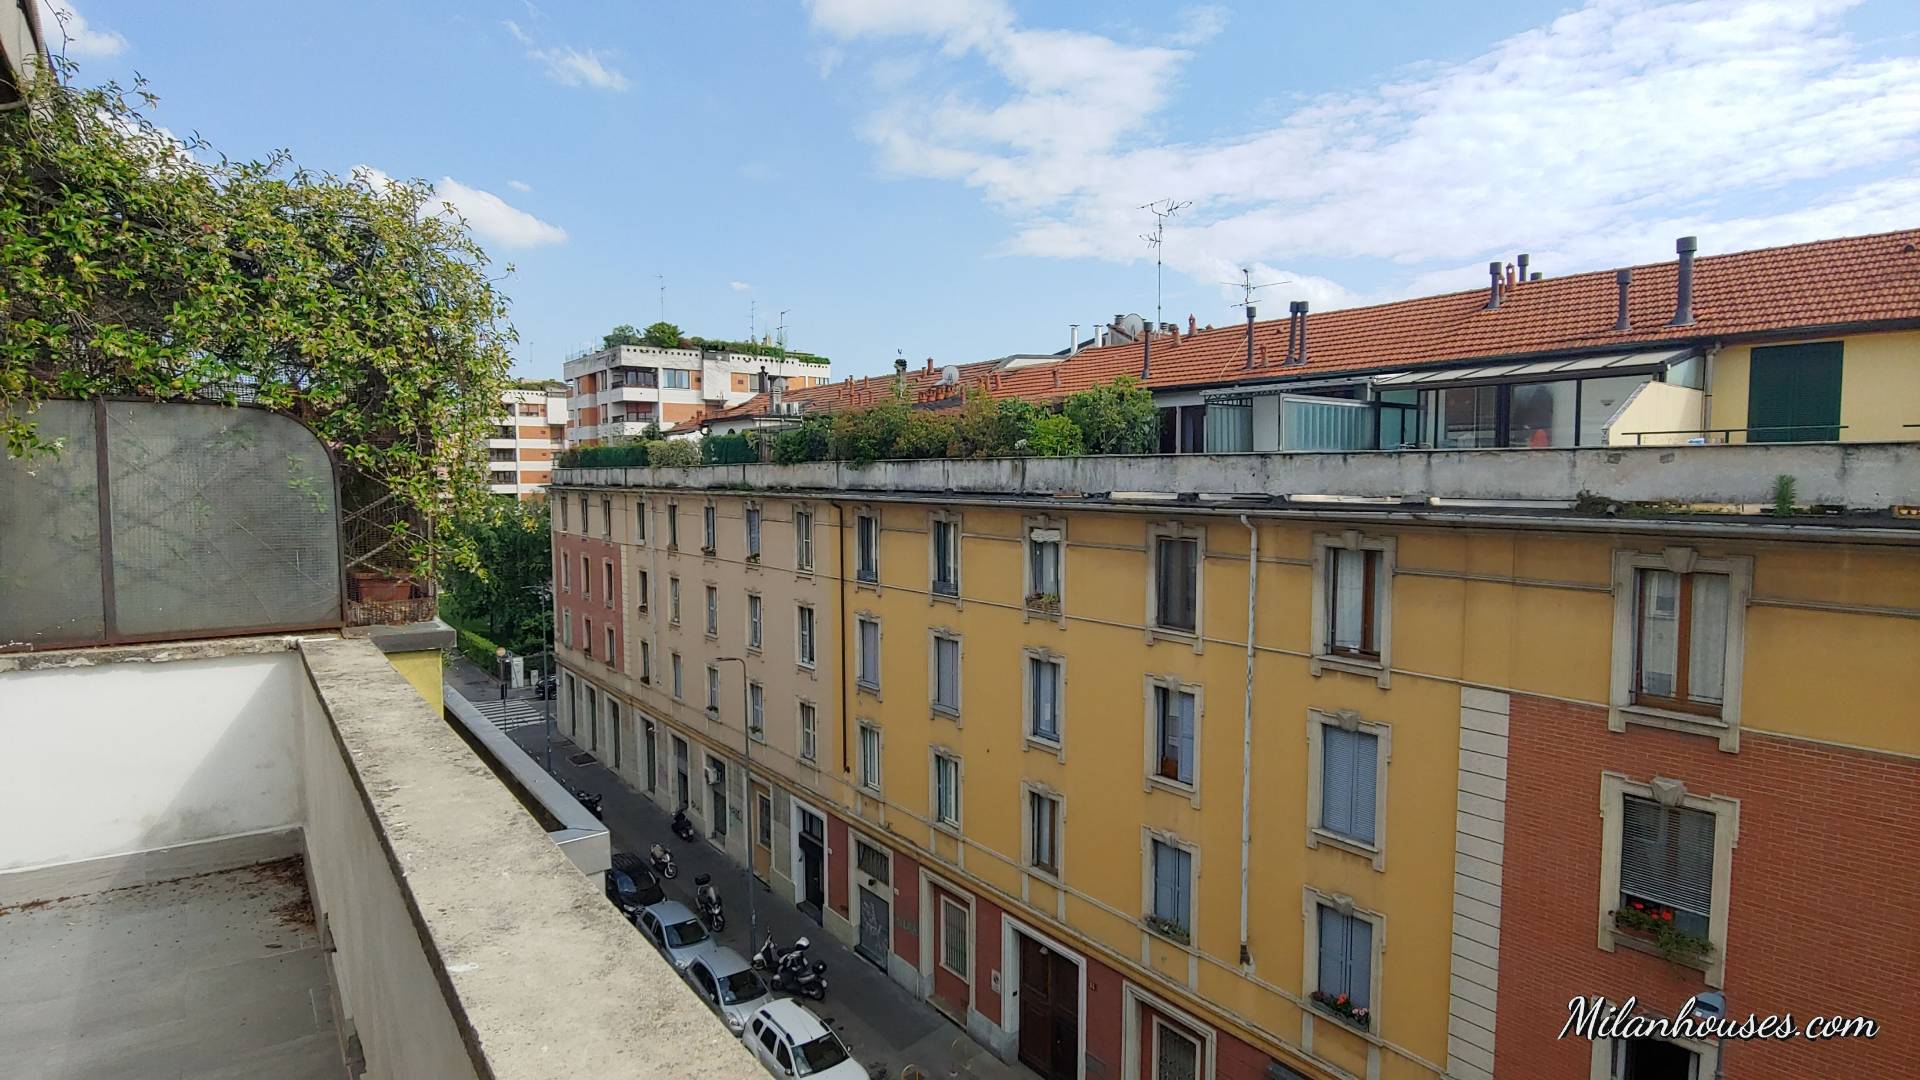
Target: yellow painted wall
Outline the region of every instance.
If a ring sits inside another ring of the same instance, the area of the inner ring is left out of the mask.
[[[1903,426],[1920,424],[1920,331],[1844,336],[1843,343],[1840,436],[1842,442],[1920,441],[1920,427]],[[1748,413],[1748,374],[1752,345],[1726,347],[1715,357],[1711,385],[1711,428],[1740,428],[1746,426]],[[1744,436],[1734,435],[1733,442],[1745,442]]]
[[[429,704],[438,707],[442,697],[442,655],[439,649],[407,652],[391,652],[386,654],[388,660]]]

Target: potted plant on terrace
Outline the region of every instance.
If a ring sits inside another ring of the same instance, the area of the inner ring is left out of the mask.
[[[1169,919],[1153,914],[1143,915],[1143,922],[1151,931],[1182,945],[1190,944],[1190,935],[1188,929]]]

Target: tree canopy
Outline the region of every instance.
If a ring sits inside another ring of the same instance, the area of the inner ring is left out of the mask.
[[[473,566],[473,549],[456,531],[423,525],[475,510],[488,496],[482,446],[510,365],[507,305],[488,277],[489,260],[460,217],[422,181],[392,182],[369,172],[344,177],[298,169],[285,152],[246,162],[217,155],[200,139],[181,143],[142,114],[155,100],[142,85],[75,88],[48,77],[26,87],[26,105],[0,112],[0,428],[9,458],[59,452],[36,428],[34,409],[44,399],[128,395],[147,399],[252,402],[299,417],[333,449],[348,477],[392,494],[404,511],[383,525],[416,570],[447,560]]]

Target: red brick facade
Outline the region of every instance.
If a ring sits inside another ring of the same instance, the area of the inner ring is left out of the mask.
[[[1735,1044],[1728,1052],[1728,1076],[1782,1078],[1876,1077],[1920,1074],[1920,868],[1920,763],[1745,731],[1738,754],[1722,753],[1710,738],[1638,727],[1609,733],[1604,709],[1514,695],[1511,701],[1496,1068],[1499,1080],[1589,1076],[1591,1044],[1582,1038],[1557,1039],[1574,996],[1601,994],[1616,1002],[1637,994],[1644,1012],[1671,1014],[1689,995],[1706,990],[1703,974],[1621,946],[1609,953],[1597,948],[1602,838],[1600,788],[1603,769],[1643,783],[1656,776],[1680,780],[1691,793],[1739,800],[1738,841],[1733,853],[1724,988],[1731,1014],[1791,1013],[1799,1025],[1816,1016],[1870,1016],[1881,1025],[1877,1038],[1814,1042],[1798,1038]]]
[[[555,593],[556,628],[570,617],[573,648],[590,654],[594,661],[605,665],[611,659],[613,668],[620,671],[626,650],[622,612],[624,585],[617,546],[609,541],[555,531],[553,536],[556,564],[553,582],[566,584]],[[606,628],[614,628],[614,651],[611,657],[606,654]],[[563,574],[558,563],[563,559],[567,567]],[[566,629],[560,629],[560,640],[565,642]],[[612,570],[609,593],[608,566]],[[591,640],[586,632],[591,622]],[[583,572],[590,580],[582,582]]]

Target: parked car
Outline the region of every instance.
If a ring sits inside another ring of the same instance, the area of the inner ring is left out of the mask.
[[[692,961],[711,952],[715,947],[705,927],[687,906],[677,901],[664,901],[642,909],[638,925],[643,933],[661,948],[675,969],[683,974]]]
[[[716,946],[711,952],[692,961],[687,968],[687,978],[716,1011],[737,1036],[744,1031],[747,1021],[756,1009],[772,1000],[769,988],[744,957],[731,948]]]
[[[664,891],[645,861],[630,853],[615,853],[612,857],[612,867],[604,873],[606,894],[609,900],[631,920],[636,922],[642,909],[661,902],[665,899]]]
[[[535,683],[535,699],[551,699],[556,697],[558,684],[557,675],[549,674]]]
[[[750,1017],[744,1037],[745,1044],[759,1061],[776,1077],[820,1077],[826,1080],[867,1080],[868,1073],[849,1053],[843,1042],[809,1009],[789,999],[779,999],[760,1006]]]

